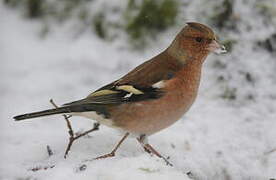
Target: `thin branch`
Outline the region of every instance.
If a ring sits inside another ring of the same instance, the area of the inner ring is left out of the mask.
[[[46,170],[51,169],[55,167],[55,165],[51,165],[47,166],[39,166],[29,169],[30,170],[34,172],[42,170]]]
[[[69,152],[74,141],[94,131],[99,130],[100,123],[96,123],[95,122],[93,128],[80,134],[76,135],[75,134],[72,127],[70,122],[69,119],[72,116],[70,116],[63,114],[63,116],[66,122],[68,129],[69,138],[69,142],[66,149],[64,156],[64,158],[66,158]],[[42,170],[46,170],[51,169],[55,167],[55,165],[50,165],[46,166],[39,166],[29,169],[29,170],[34,172]],[[47,152],[49,156],[49,157],[53,155],[53,152],[49,145],[47,145]],[[82,171],[86,170],[87,166],[84,164],[81,166],[80,166],[79,170]],[[54,99],[50,99],[50,103],[56,108],[59,108],[53,100]]]
[[[64,158],[66,158],[69,152],[74,141],[94,131],[99,130],[99,128],[100,124],[98,123],[94,123],[94,124],[93,128],[78,135],[75,135],[75,134],[72,127],[70,122],[69,119],[72,116],[68,116],[63,114],[63,116],[66,122],[68,128],[69,138],[69,142],[66,149],[64,156]],[[59,108],[55,103],[52,98],[51,100],[50,98],[50,102],[55,108]]]
[[[94,131],[99,130],[99,125],[101,124],[97,123],[94,123],[94,124],[93,128],[87,131],[86,131],[83,133],[76,136],[70,136],[68,145],[67,146],[65,153],[64,158],[66,158],[69,152],[74,141],[80,138],[81,137],[82,137]]]
[[[47,152],[49,157],[53,155],[53,152],[49,145],[47,145]]]
[[[268,155],[272,153],[276,152],[276,148],[272,148],[274,149],[268,151],[264,153],[264,155]]]
[[[68,132],[71,138],[71,136],[74,136],[74,131],[73,130],[70,122],[69,119],[71,116],[66,116],[68,115],[63,114],[63,116],[66,122],[68,128]],[[59,108],[55,103],[52,98],[51,100],[50,98],[50,102],[55,108]]]

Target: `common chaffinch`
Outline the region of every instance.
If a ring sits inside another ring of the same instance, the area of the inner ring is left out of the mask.
[[[205,25],[194,22],[189,22],[179,33],[168,48],[156,56],[140,65],[121,78],[93,92],[83,99],[65,104],[61,107],[37,112],[20,115],[13,118],[17,121],[49,115],[58,114],[66,114],[76,116],[83,116],[95,120],[99,123],[110,127],[122,130],[125,134],[124,136],[111,153],[98,157],[97,159],[114,156],[116,151],[126,137],[130,134],[137,138],[146,151],[154,154],[163,159],[169,164],[168,160],[159,154],[147,141],[147,136],[155,133],[171,125],[181,118],[189,109],[195,100],[199,87],[202,65],[207,56],[211,52],[226,52],[225,47],[219,44],[213,31]]]

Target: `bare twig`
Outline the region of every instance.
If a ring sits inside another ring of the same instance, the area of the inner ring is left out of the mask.
[[[53,152],[49,145],[47,145],[47,152],[49,157],[53,155]]]
[[[69,152],[74,141],[90,133],[91,132],[98,130],[99,130],[99,128],[100,124],[98,123],[94,123],[94,124],[93,128],[78,135],[75,135],[74,131],[73,130],[70,122],[69,119],[72,116],[63,115],[64,118],[66,122],[68,128],[69,138],[69,142],[66,149],[64,156],[64,158],[66,158]],[[53,99],[50,99],[50,103],[56,108],[58,108],[58,106],[54,103]]]
[[[274,148],[264,153],[264,155],[268,155],[272,153],[276,152],[276,148]]]
[[[87,169],[87,165],[85,164],[81,164],[83,165],[79,166],[78,171],[85,171]]]
[[[68,132],[71,138],[71,136],[74,136],[74,133],[70,122],[69,119],[71,116],[66,116],[68,115],[63,114],[63,116],[66,122],[68,128]],[[53,99],[50,99],[50,103],[56,108],[58,108],[58,106],[54,103]]]
[[[55,167],[55,165],[51,165],[47,166],[39,166],[29,169],[34,172],[42,170],[46,170],[51,169]]]
[[[99,130],[99,125],[101,124],[97,123],[94,123],[94,127],[91,129],[87,131],[86,131],[83,133],[76,136],[70,136],[68,145],[67,146],[65,153],[64,158],[66,158],[69,152],[74,141],[80,138],[81,137],[82,137],[90,133],[91,132],[98,130]]]

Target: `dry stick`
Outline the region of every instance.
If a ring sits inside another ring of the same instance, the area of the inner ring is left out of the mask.
[[[66,149],[64,156],[64,158],[66,158],[69,152],[74,141],[81,137],[82,137],[90,133],[91,132],[98,130],[99,130],[99,125],[101,124],[97,123],[94,123],[94,124],[93,128],[80,134],[76,136],[75,135],[70,122],[69,119],[72,116],[68,116],[63,114],[63,116],[66,122],[68,128],[68,132],[70,137],[69,138],[69,142]],[[53,99],[50,99],[50,103],[56,108],[60,108],[54,103]]]
[[[273,149],[268,151],[264,153],[264,155],[268,155],[272,153],[276,152],[276,148]]]
[[[68,130],[69,128],[68,132],[71,138],[72,137],[74,136],[74,133],[70,122],[69,119],[71,116],[67,116],[63,114],[63,116],[67,124]],[[56,108],[60,108],[54,103],[53,99],[50,99],[50,103]]]
[[[55,167],[55,165],[52,165],[48,166],[41,167],[43,166],[41,166],[29,169],[30,170],[34,172],[42,170],[46,170],[51,169]]]
[[[55,167],[55,165],[48,165],[46,166],[39,166],[29,169],[29,170],[34,172],[38,171],[51,169]],[[45,146],[47,147],[47,152],[49,157],[51,157],[53,154],[53,152],[49,145]]]
[[[48,144],[47,146],[46,149],[47,147],[47,152],[49,157],[53,155],[53,152],[50,146]]]
[[[64,113],[63,116],[66,122],[68,128],[68,132],[70,137],[69,138],[69,142],[66,149],[64,156],[65,159],[67,155],[70,150],[71,147],[74,140],[73,141],[74,137],[74,132],[73,130],[70,122],[69,119],[71,116],[66,116]],[[50,102],[55,108],[59,108],[55,103],[52,98],[51,100],[50,98]]]
[[[65,152],[64,158],[66,158],[69,152],[74,141],[81,137],[82,137],[90,133],[91,132],[98,130],[99,130],[99,125],[101,124],[97,123],[94,123],[94,124],[93,128],[87,131],[86,131],[83,133],[76,136],[70,136],[68,145]]]

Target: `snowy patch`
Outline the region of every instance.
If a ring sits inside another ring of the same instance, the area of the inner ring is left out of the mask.
[[[98,179],[127,180],[131,179],[136,180],[148,179],[155,180],[184,180],[191,179],[185,174],[191,171],[196,180],[211,179],[255,180],[276,178],[276,151],[275,132],[276,122],[276,97],[275,56],[262,49],[254,48],[253,43],[258,39],[263,39],[275,31],[275,27],[265,22],[255,12],[257,0],[247,1],[235,1],[234,11],[237,18],[242,18],[238,22],[238,31],[232,32],[231,37],[238,41],[232,51],[222,56],[210,55],[204,64],[201,83],[197,100],[188,113],[179,121],[172,126],[160,132],[149,137],[149,143],[165,156],[169,156],[174,167],[166,166],[161,159],[145,154],[135,139],[129,138],[124,142],[114,158],[88,162],[86,170],[81,171],[79,167],[86,160],[109,152],[121,138],[116,131],[101,125],[100,130],[78,140],[72,147],[67,159],[62,158],[68,141],[68,132],[64,119],[60,115],[19,122],[14,122],[12,117],[21,113],[52,108],[49,99],[53,98],[58,105],[85,97],[96,89],[117,79],[136,66],[165,49],[183,25],[183,20],[205,22],[198,16],[198,12],[207,11],[209,3],[218,3],[207,0],[202,1],[196,0],[185,3],[185,11],[181,12],[184,17],[179,26],[161,35],[161,40],[155,41],[156,45],[142,53],[132,52],[125,49],[119,48],[117,44],[102,41],[97,37],[88,33],[84,33],[78,38],[72,39],[71,34],[60,27],[60,31],[52,33],[44,40],[37,37],[38,26],[35,20],[27,21],[19,17],[14,10],[9,10],[0,3],[0,57],[1,61],[0,70],[0,171],[0,179],[7,180],[31,179],[42,180],[50,180],[72,179],[85,180]],[[75,131],[92,129],[93,125],[92,121],[81,117],[72,117],[72,124]],[[55,168],[33,172],[30,168],[55,165]],[[49,157],[46,148],[49,144],[54,154]],[[112,126],[111,121],[97,117],[101,121]],[[95,118],[96,113],[86,115]],[[223,33],[220,37],[225,38]],[[123,3],[117,0],[116,3]]]

